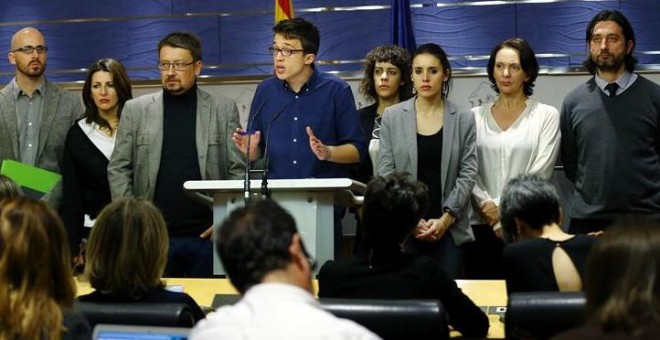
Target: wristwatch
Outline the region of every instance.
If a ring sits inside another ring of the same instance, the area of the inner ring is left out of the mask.
[[[458,220],[460,216],[459,215],[459,214],[453,211],[447,207],[444,207],[443,210],[444,213],[447,213],[451,215],[456,220]]]

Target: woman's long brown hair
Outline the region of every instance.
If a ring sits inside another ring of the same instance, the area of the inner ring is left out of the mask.
[[[75,296],[75,288],[70,261],[69,249],[65,229],[57,214],[45,202],[22,197],[0,201],[0,339],[60,339],[64,330],[63,322],[63,310],[72,308]]]

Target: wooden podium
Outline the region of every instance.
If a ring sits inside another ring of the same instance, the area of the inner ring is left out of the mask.
[[[320,265],[329,260],[334,258],[334,205],[336,201],[343,205],[360,205],[361,197],[353,196],[352,191],[363,193],[365,185],[347,178],[325,178],[323,179],[276,179],[268,180],[268,187],[272,192],[272,199],[276,201],[293,215],[299,232],[307,250],[314,256]],[[212,198],[214,225],[216,229],[228,214],[233,210],[244,205],[244,180],[208,180],[206,181],[188,181],[184,183],[184,189],[201,197]],[[251,200],[261,199],[260,190],[261,180],[251,180]],[[227,275],[218,257],[214,247],[214,275]],[[213,235],[219,235],[216,230]]]

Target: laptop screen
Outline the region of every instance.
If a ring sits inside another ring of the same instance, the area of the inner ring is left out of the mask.
[[[127,340],[131,339],[138,340],[187,340],[191,329],[187,328],[164,327],[152,326],[137,326],[117,325],[99,324],[94,327],[93,340]]]

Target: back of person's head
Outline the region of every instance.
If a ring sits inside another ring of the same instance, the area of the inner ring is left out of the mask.
[[[310,22],[298,17],[298,18],[283,20],[277,23],[273,28],[273,33],[282,35],[286,39],[299,39],[305,54],[312,54],[317,55],[320,44],[320,34],[318,28]]]
[[[75,289],[68,243],[64,227],[56,212],[44,202],[25,197],[18,197],[0,201],[0,339],[59,339],[63,330],[63,310],[74,308]]]
[[[160,53],[161,49],[165,46],[184,49],[189,51],[193,59],[192,62],[202,61],[202,46],[201,42],[197,36],[191,33],[185,32],[174,32],[169,34],[160,41],[158,45],[158,52]]]
[[[0,200],[5,199],[18,197],[23,196],[23,192],[18,184],[10,178],[4,175],[0,175]]]
[[[622,331],[633,334],[646,328],[656,328],[660,326],[660,223],[636,218],[627,218],[617,222],[608,228],[594,245],[587,262],[585,285],[588,317],[606,331]]]
[[[245,293],[249,288],[261,282],[266,275],[273,271],[285,269],[292,261],[289,249],[293,238],[297,233],[295,221],[292,215],[272,200],[262,200],[234,210],[221,225],[216,240],[217,249],[219,256],[231,282],[241,294]]]
[[[622,33],[624,37],[626,49],[629,41],[633,43],[630,53],[626,53],[624,60],[625,68],[628,72],[633,72],[638,61],[636,57],[633,56],[633,52],[636,44],[635,34],[632,26],[628,20],[620,11],[614,10],[603,10],[593,17],[589,23],[586,30],[586,42],[588,47],[590,45],[595,27],[599,22],[606,21],[611,21],[616,23],[622,29]],[[583,63],[583,66],[592,74],[596,74],[597,68],[597,64],[592,59],[590,55]]]
[[[504,187],[500,200],[500,220],[503,228],[508,235],[517,235],[516,219],[525,224],[525,226],[535,230],[540,230],[546,225],[554,223],[559,224],[561,220],[561,212],[558,194],[554,186],[548,181],[536,175],[522,175],[512,179]]]
[[[364,197],[363,211],[364,239],[369,249],[398,249],[400,245],[415,227],[428,207],[427,187],[424,183],[414,180],[408,173],[396,173],[383,177],[376,177],[368,183]]]
[[[398,93],[400,101],[406,100],[412,97],[411,61],[411,57],[409,52],[401,47],[394,45],[386,45],[376,47],[367,54],[365,58],[363,78],[361,82],[359,91],[366,98],[378,102],[378,94],[376,90],[377,83],[374,79],[374,74],[377,63],[390,63],[399,69],[401,84],[391,84],[394,86],[399,86]]]
[[[169,243],[166,225],[161,213],[154,205],[144,199],[122,198],[112,202],[101,211],[90,234],[89,241],[86,248],[87,261],[85,268],[85,276],[89,281],[92,287],[100,291],[114,296],[138,299],[151,289],[164,286],[161,280],[166,263]]]

